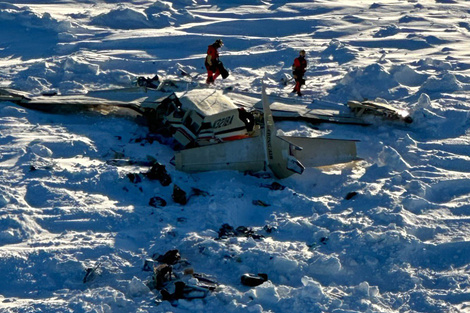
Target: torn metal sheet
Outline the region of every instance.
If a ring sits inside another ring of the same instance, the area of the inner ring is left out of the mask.
[[[384,118],[392,120],[400,120],[406,123],[412,123],[413,119],[408,111],[394,107],[388,104],[374,101],[348,101],[347,105],[348,105],[352,112],[358,117],[369,114],[374,115],[381,116]]]

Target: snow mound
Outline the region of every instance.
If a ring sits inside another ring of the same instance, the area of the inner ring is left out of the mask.
[[[101,14],[93,18],[90,22],[93,25],[103,26],[115,29],[135,29],[151,27],[149,22],[147,16],[143,13],[134,9],[124,6],[120,6],[116,9],[110,10],[109,12]]]
[[[348,73],[344,76],[330,93],[338,96],[345,101],[352,99],[358,100],[382,98],[387,100],[405,96],[409,94],[409,91],[405,88],[401,86],[390,72],[386,70],[384,66],[378,63],[369,65],[364,68],[359,68]]]
[[[137,10],[123,5],[106,13],[101,14],[93,18],[90,23],[94,25],[106,27],[114,29],[129,29],[152,28],[161,28],[180,25],[189,22],[195,21],[196,17],[192,14],[179,3],[174,3],[159,1],[157,1],[142,11]]]
[[[390,72],[395,80],[399,83],[403,85],[410,86],[420,86],[427,80],[427,75],[419,73],[410,66],[406,64],[402,65],[393,65],[390,70]]]
[[[378,38],[389,37],[399,33],[399,28],[394,24],[387,26],[382,28],[373,35],[373,37]]]
[[[127,289],[126,294],[131,297],[133,298],[138,297],[140,297],[150,292],[150,290],[147,285],[138,278],[134,276],[127,287]]]
[[[40,94],[47,92],[55,91],[64,94],[83,94],[87,93],[89,85],[105,82],[118,85],[131,85],[136,75],[124,70],[101,70],[100,64],[97,64],[93,58],[86,55],[75,54],[55,61],[45,60],[35,62],[26,69],[19,72],[12,85],[15,89],[26,90],[33,94]]]
[[[13,83],[12,86],[20,90],[29,90],[31,94],[35,94],[37,95],[52,90],[52,84],[44,78],[43,77],[31,76],[27,76],[27,78],[23,80],[18,80]]]
[[[417,102],[410,107],[411,108],[411,112],[415,115],[419,115],[421,112],[421,115],[426,108],[427,110],[431,109],[431,101],[430,97],[426,93],[422,93],[419,98]]]
[[[33,11],[27,7],[20,7],[5,3],[0,3],[0,22],[3,28],[7,28],[12,25],[11,22],[14,21],[15,28],[30,29],[28,28],[53,30],[56,33],[58,33],[71,30],[72,26],[70,22],[63,21],[59,21],[51,17],[50,13],[38,14],[37,12]]]
[[[379,166],[387,166],[397,171],[403,171],[409,168],[410,168],[410,166],[403,158],[396,149],[388,146],[383,148],[378,157]]]
[[[324,294],[321,284],[311,278],[312,277],[305,276],[301,279],[303,287],[307,287],[302,290],[302,295],[317,301],[321,300],[323,298]]]
[[[16,243],[23,241],[27,237],[24,231],[22,223],[18,219],[14,217],[8,216],[2,216],[0,219],[0,224],[1,228],[0,235],[0,240],[1,244],[0,245],[4,245]],[[3,196],[0,196],[0,201],[2,201]]]
[[[26,189],[25,198],[26,202],[33,207],[44,208],[53,207],[57,205],[64,206],[81,206],[85,203],[81,202],[85,199],[80,199],[82,195],[75,195],[71,192],[65,188],[51,187],[43,182],[35,182],[29,184]]]
[[[422,59],[414,63],[418,68],[420,70],[434,70],[438,72],[440,72],[452,70],[453,67],[451,63],[429,57],[428,58]]]
[[[9,202],[8,198],[5,195],[1,194],[0,195],[0,208],[2,208],[6,206]]]
[[[454,74],[447,73],[440,77],[431,77],[424,82],[420,88],[420,92],[426,93],[439,92],[453,92],[463,90],[464,88],[463,84],[458,80]]]
[[[320,254],[317,254],[310,260],[309,265],[309,274],[314,275],[323,275],[328,272],[330,275],[335,275],[339,273],[342,268],[341,261],[337,257],[324,255]]]
[[[158,27],[175,26],[183,24],[189,22],[194,22],[197,18],[186,9],[184,4],[180,3],[175,3],[163,2],[157,1],[146,9],[145,8],[145,13],[152,25],[152,27]]]
[[[340,64],[346,63],[355,59],[356,53],[348,47],[343,43],[338,40],[331,40],[326,49],[321,52],[321,59],[325,61],[332,61],[337,62]]]
[[[29,147],[29,148],[31,152],[39,156],[44,157],[52,157],[53,153],[50,149],[41,144],[34,144]]]

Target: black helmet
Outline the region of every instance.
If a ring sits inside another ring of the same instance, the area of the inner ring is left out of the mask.
[[[221,39],[217,39],[214,44],[215,44],[219,47],[222,47],[224,45],[222,40]]]

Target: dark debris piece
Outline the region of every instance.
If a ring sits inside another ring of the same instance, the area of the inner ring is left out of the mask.
[[[223,224],[218,233],[219,236],[218,239],[224,239],[230,237],[250,237],[254,239],[260,239],[265,237],[263,236],[258,234],[250,228],[248,228],[244,226],[240,226],[235,229],[231,226],[228,224]]]
[[[248,228],[244,226],[240,226],[238,227],[237,227],[236,231],[239,236],[250,237],[254,239],[260,239],[265,237],[263,236],[255,233],[252,228]]]
[[[258,206],[267,207],[271,205],[261,200],[254,200],[253,199],[252,204]]]
[[[272,184],[262,184],[261,187],[267,188],[271,190],[284,190],[286,187],[282,185],[277,182],[273,182]]]
[[[191,196],[202,196],[206,197],[204,196],[209,196],[209,193],[200,189],[193,187],[191,189]]]
[[[159,290],[165,286],[167,282],[171,281],[173,273],[173,269],[171,265],[165,264],[161,264],[155,267],[154,268],[154,275],[153,277],[154,287]]]
[[[185,217],[178,217],[177,220],[177,222],[182,223],[186,223],[187,222],[187,218]]]
[[[267,179],[272,178],[272,175],[270,173],[266,172],[261,172],[245,171],[244,173],[245,177],[246,175],[253,176],[258,178]]]
[[[257,275],[249,273],[248,273],[241,275],[241,283],[246,286],[253,287],[257,286],[262,284],[268,280],[268,275],[263,273],[258,273]]]
[[[358,193],[354,191],[353,192],[349,192],[345,197],[346,200],[349,200],[353,198],[358,195]]]
[[[86,269],[86,273],[83,280],[83,283],[86,283],[95,279],[96,275],[98,274],[98,270],[101,265],[101,263],[97,263],[94,267],[91,267]]]
[[[174,284],[174,291],[172,294],[165,289],[159,290],[163,300],[169,301],[173,306],[177,306],[177,301],[175,300],[182,299],[190,300],[195,299],[200,299],[204,298],[209,294],[210,290],[206,288],[194,285],[188,285],[182,281],[175,281]]]
[[[187,199],[186,192],[180,188],[180,187],[175,184],[173,190],[172,198],[175,202],[179,204],[184,205],[187,203]]]
[[[53,165],[43,165],[38,166],[30,165],[29,167],[29,171],[32,172],[40,170],[47,171],[51,171],[55,168],[54,167]]]
[[[151,286],[160,291],[161,298],[156,300],[156,303],[161,303],[161,301],[166,301],[170,302],[172,306],[177,306],[179,298],[188,300],[205,298],[211,291],[214,291],[219,284],[211,277],[207,275],[195,273],[192,268],[186,268],[183,275],[190,275],[198,280],[196,284],[183,281],[182,280],[181,274],[175,273],[173,266],[177,263],[179,267],[185,261],[181,259],[179,252],[177,249],[168,251],[163,255],[156,256],[146,262],[149,268],[153,260],[162,263],[157,266],[153,263],[153,279]]]
[[[198,279],[200,286],[201,286],[208,289],[212,291],[214,291],[219,284],[214,278],[208,275],[201,273],[194,273],[191,275],[197,279]]]
[[[223,224],[218,233],[219,237],[218,237],[219,239],[224,238],[233,237],[237,236],[234,228],[228,224]]]
[[[129,173],[128,172],[127,176],[130,181],[135,184],[138,183],[140,183],[142,180],[139,174]]]
[[[266,225],[262,228],[266,231],[265,232],[269,234],[273,232],[274,231],[276,231],[276,227],[268,225]]]
[[[149,205],[157,208],[158,207],[163,207],[167,205],[167,204],[166,200],[160,197],[156,196],[154,197],[152,197],[149,201]]]
[[[148,179],[157,180],[163,185],[161,186],[166,186],[170,185],[172,181],[171,177],[167,172],[165,166],[157,162],[151,168],[145,175],[146,175]]]
[[[181,260],[181,256],[178,250],[176,249],[172,250],[167,251],[164,255],[162,255],[158,256],[155,260],[161,263],[170,264],[168,265],[173,265],[177,263]]]
[[[158,87],[160,83],[160,79],[159,79],[158,75],[153,76],[155,77],[150,78],[141,76],[137,78],[136,84],[141,87],[145,87],[154,89]]]

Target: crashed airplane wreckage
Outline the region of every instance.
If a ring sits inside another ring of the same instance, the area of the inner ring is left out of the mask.
[[[317,138],[278,136],[266,93],[263,87],[262,97],[263,111],[263,125],[254,124],[253,135],[249,135],[242,139],[234,141],[226,141],[218,144],[203,146],[177,151],[175,155],[175,163],[176,169],[188,172],[219,170],[258,171],[265,171],[268,167],[277,178],[285,178],[295,173],[301,174],[306,167],[316,167],[348,162],[357,159],[356,141],[348,140]],[[230,116],[229,120],[235,119]]]
[[[0,101],[9,101],[28,108],[51,112],[77,111],[97,108],[130,109],[135,114],[145,117],[150,130],[165,136],[171,136],[176,143],[174,162],[175,168],[180,171],[191,172],[222,170],[232,170],[256,172],[270,170],[279,179],[285,178],[295,173],[301,174],[306,167],[318,167],[349,162],[357,159],[356,140],[278,136],[274,119],[299,120],[364,125],[361,120],[351,117],[332,114],[317,114],[306,109],[287,105],[277,104],[281,109],[272,110],[264,88],[262,92],[261,108],[254,106],[242,107],[233,103],[228,96],[214,89],[193,89],[182,93],[168,92],[161,88],[156,89],[136,87],[95,92],[85,96],[46,96],[30,97],[26,93],[8,89],[0,89]]]

